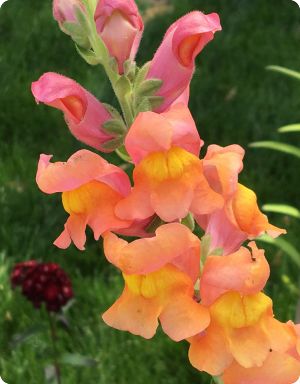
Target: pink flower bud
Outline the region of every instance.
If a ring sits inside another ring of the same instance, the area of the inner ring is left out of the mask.
[[[206,15],[198,11],[194,11],[184,16],[171,25],[166,34],[152,61],[147,77],[148,79],[155,78],[163,80],[163,83],[156,95],[164,97],[164,102],[155,112],[162,112],[168,108],[173,102],[185,92],[187,95],[189,85],[195,69],[195,58],[200,53],[207,43],[213,39],[215,32],[221,30],[219,16],[215,13]]]
[[[48,72],[41,76],[39,80],[32,83],[32,92],[37,102],[41,102],[61,110],[64,114],[67,123],[71,132],[77,139],[90,146],[104,152],[108,152],[108,150],[103,148],[103,144],[112,139],[114,137],[108,134],[101,128],[104,123],[112,118],[110,114],[100,102],[90,93],[73,80],[56,73]]]
[[[53,15],[60,25],[61,27],[64,22],[76,22],[76,18],[75,11],[76,7],[80,8],[84,8],[81,0],[54,0],[53,3]]]
[[[138,11],[138,8],[133,0],[100,0],[98,3],[95,14],[95,19],[97,30],[107,47],[111,56],[116,58],[118,65],[120,74],[124,72],[123,65],[125,61],[129,59],[134,60],[136,53],[138,49],[144,27],[142,19]]]

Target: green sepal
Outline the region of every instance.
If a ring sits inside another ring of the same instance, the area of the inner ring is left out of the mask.
[[[63,28],[66,33],[72,36],[81,36],[83,33],[84,32],[80,24],[79,24],[72,22],[64,22],[62,25]]]
[[[120,76],[120,77],[117,81],[115,85],[115,87],[117,90],[119,94],[125,95],[129,94],[132,90],[131,83],[127,76],[123,75],[124,76]]]
[[[151,62],[152,61],[150,61],[146,63],[139,69],[135,79],[134,86],[136,88],[138,88],[140,84],[144,81],[147,75],[150,68]]]
[[[123,143],[124,139],[123,137],[119,137],[114,139],[113,139],[103,144],[102,145],[103,148],[107,150],[115,150],[120,147]]]
[[[121,148],[116,149],[116,152],[119,157],[123,160],[128,163],[132,163],[132,160],[127,151],[124,145],[120,147]]]
[[[111,57],[113,56],[109,57],[108,64],[113,71],[117,73],[119,73],[119,70],[117,60],[116,61],[115,57]]]
[[[157,228],[158,228],[165,223],[164,222],[160,217],[159,218],[156,214],[153,219],[145,229],[147,233],[151,233],[155,232]]]
[[[220,248],[216,248],[212,250],[209,254],[210,257],[210,255],[219,256],[223,256],[224,250],[223,248],[219,247]]]
[[[133,81],[135,79],[137,68],[136,62],[131,60],[132,59],[129,59],[125,61],[123,66],[124,72],[124,74],[128,77],[130,81]]]
[[[111,134],[121,136],[119,135],[123,135],[127,132],[127,128],[123,121],[118,119],[107,120],[102,126],[103,130],[108,133]]]
[[[161,96],[149,96],[148,99],[152,107],[152,110],[157,108],[161,106],[163,103],[164,102],[164,98]]]
[[[186,217],[181,220],[181,224],[185,225],[187,227],[193,232],[195,228],[195,221],[193,215],[190,213],[188,213],[188,215]]]
[[[136,89],[136,93],[140,96],[153,96],[160,88],[163,82],[162,80],[158,79],[149,79],[142,81]]]
[[[114,119],[121,120],[123,120],[121,115],[118,110],[109,104],[106,103],[102,103],[102,104],[105,108],[111,115]]]
[[[139,99],[138,102],[136,109],[135,108],[136,115],[141,112],[145,112],[153,110],[152,109],[152,105],[147,97],[143,97],[140,101]]]
[[[211,244],[211,237],[209,234],[205,234],[201,239],[201,262],[204,266],[204,264],[209,254],[209,252]]]
[[[100,62],[93,51],[89,49],[82,48],[82,47],[76,44],[75,43],[76,49],[79,54],[88,64],[92,65],[96,65],[100,64]]]
[[[84,31],[89,31],[89,22],[86,14],[80,7],[76,6],[74,8],[75,12],[75,16],[78,22],[81,26]]]

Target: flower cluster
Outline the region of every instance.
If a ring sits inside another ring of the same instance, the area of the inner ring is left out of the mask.
[[[39,189],[48,194],[61,193],[63,207],[68,216],[62,231],[54,242],[58,248],[67,248],[72,242],[80,250],[84,249],[86,241],[86,226],[90,227],[96,240],[103,236],[105,257],[123,274],[124,289],[120,297],[103,315],[103,319],[108,325],[149,339],[153,337],[159,324],[167,335],[174,341],[188,340],[190,363],[199,370],[218,377],[226,384],[292,384],[300,375],[300,328],[291,323],[284,324],[274,318],[271,299],[263,293],[270,271],[263,250],[258,249],[253,239],[264,233],[276,237],[286,232],[269,223],[267,217],[259,210],[255,193],[237,181],[243,168],[244,150],[238,145],[221,146],[209,145],[205,156],[199,157],[203,144],[188,106],[190,82],[194,73],[196,57],[221,29],[219,17],[214,13],[206,15],[196,10],[184,16],[170,26],[152,60],[139,68],[134,61],[144,27],[143,22],[134,0],[54,0],[54,16],[62,30],[73,38],[80,55],[91,65],[101,64],[109,78],[121,106],[122,114],[112,107],[99,101],[89,92],[73,80],[55,73],[47,73],[31,85],[35,100],[61,110],[71,132],[77,139],[101,152],[115,152],[123,159],[133,164],[132,181],[122,168],[109,163],[99,155],[86,149],[77,151],[65,162],[51,162],[51,155],[41,154],[36,179]],[[27,285],[40,283],[29,273],[23,283],[24,293],[28,294]],[[203,233],[202,240],[194,233],[195,223]],[[127,242],[121,235],[138,238]],[[43,300],[37,295],[36,304]]]
[[[38,263],[34,260],[16,264],[11,274],[11,283],[14,288],[18,286],[22,287],[22,293],[36,308],[40,307],[43,302],[46,306],[46,309],[50,312],[58,312],[73,296],[72,285],[69,278],[59,265],[52,263]]]

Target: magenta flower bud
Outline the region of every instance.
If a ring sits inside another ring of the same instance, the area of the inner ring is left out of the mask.
[[[43,302],[44,303],[48,311],[57,312],[73,297],[72,285],[69,278],[59,265],[52,263],[43,263],[39,264],[35,262],[34,266],[28,269],[21,283],[23,295],[30,301],[31,301],[36,308],[39,308]],[[18,265],[15,266],[13,273],[19,269]]]
[[[72,79],[66,77],[56,73],[49,72],[42,75],[38,81],[32,83],[32,91],[37,103],[41,102],[45,104],[61,110],[64,114],[66,122],[71,132],[77,139],[90,146],[104,152],[112,151],[103,147],[104,144],[111,140],[114,136],[110,135],[102,129],[103,124],[112,118],[111,114],[107,111],[103,104],[99,101],[90,93]]]
[[[161,44],[154,56],[146,79],[151,79],[153,78],[160,79],[164,82],[156,94],[164,98],[164,102],[160,107],[156,109],[156,112],[163,112],[178,98],[184,93],[184,96],[188,96],[189,85],[195,69],[195,58],[200,53],[207,43],[213,39],[215,32],[221,30],[219,16],[215,13],[206,15],[198,11],[194,11],[184,16],[171,25],[167,31]],[[183,97],[186,103],[187,97]]]
[[[111,56],[113,56],[117,61],[120,75],[124,72],[123,64],[127,59],[134,60],[136,54],[140,43],[144,27],[143,22],[136,5],[133,0],[99,0],[95,14],[95,20],[98,33],[104,42]]]

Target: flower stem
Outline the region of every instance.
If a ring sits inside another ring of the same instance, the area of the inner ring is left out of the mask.
[[[223,382],[220,377],[214,376],[212,378],[212,383],[219,384],[223,384]]]
[[[47,311],[48,315],[49,322],[50,328],[50,332],[52,344],[53,352],[53,364],[55,369],[55,373],[57,384],[61,384],[62,383],[61,380],[60,367],[57,358],[58,354],[57,343],[57,338],[56,325],[55,321],[52,316],[50,312]]]

